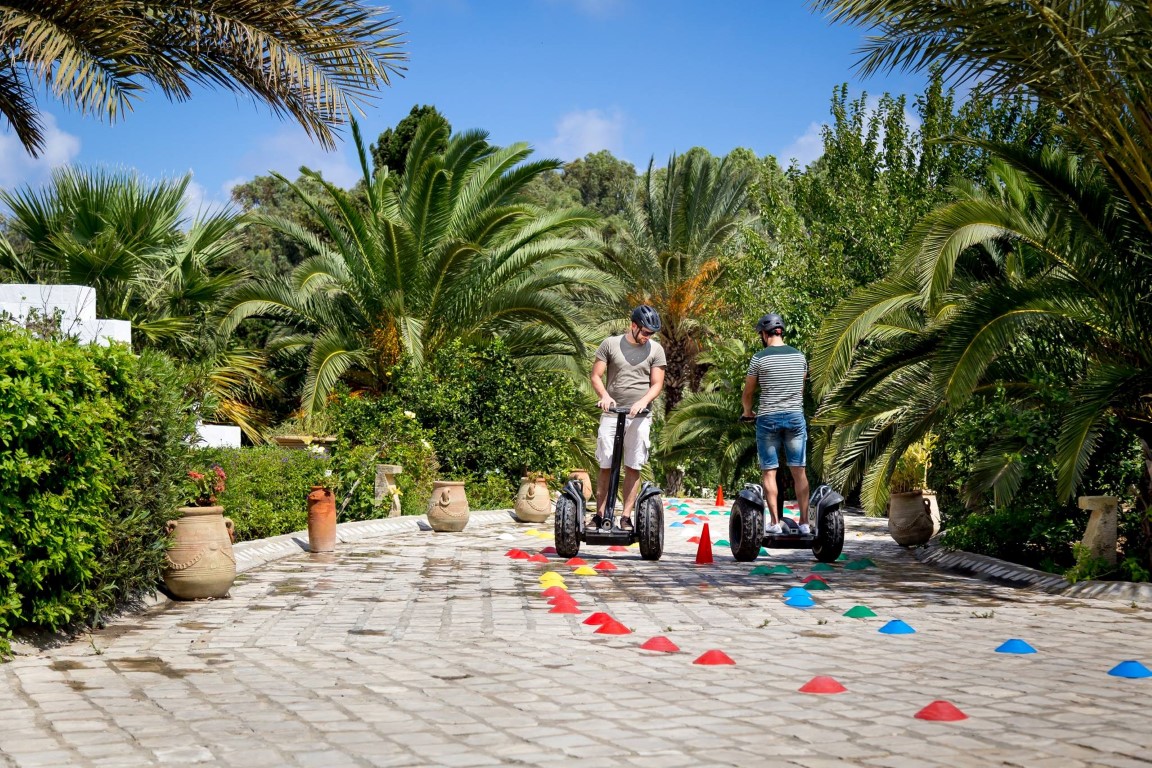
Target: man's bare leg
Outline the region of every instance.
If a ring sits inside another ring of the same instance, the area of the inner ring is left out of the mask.
[[[764,490],[765,503],[765,507],[770,516],[770,525],[774,525],[780,523],[777,507],[778,490],[776,480],[776,469],[762,470],[762,486]]]
[[[640,475],[640,471],[629,467],[625,467],[623,485],[624,505],[621,514],[630,518],[636,498],[638,494]]]
[[[598,474],[598,478],[596,486],[597,514],[603,518],[607,505],[607,494],[611,476],[611,468],[601,468]]]
[[[805,467],[802,466],[798,467],[790,467],[795,488],[799,510],[799,520],[800,524],[809,524],[809,485]]]

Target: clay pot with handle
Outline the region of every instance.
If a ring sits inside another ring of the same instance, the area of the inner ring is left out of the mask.
[[[546,480],[542,478],[521,477],[521,484],[515,500],[514,509],[515,516],[519,521],[529,523],[544,523],[551,514],[551,500]]]
[[[223,517],[223,506],[204,506],[200,507],[182,507],[177,510],[183,515],[179,519],[167,521],[166,528],[173,542],[166,554],[166,566],[163,573],[163,579],[168,592],[180,599],[222,598],[226,596],[236,576],[236,565],[231,543],[233,532],[232,520]]]
[[[434,484],[427,512],[428,523],[435,532],[458,532],[463,530],[469,520],[470,512],[463,481],[436,480]]]

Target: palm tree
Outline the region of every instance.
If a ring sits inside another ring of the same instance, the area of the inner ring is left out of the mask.
[[[956,200],[933,211],[915,227],[906,247],[905,262],[888,278],[859,290],[839,305],[822,329],[813,356],[812,372],[821,407],[815,422],[833,430],[825,465],[846,487],[862,480],[864,505],[878,511],[887,497],[887,478],[905,450],[973,397],[998,387],[1018,395],[1022,407],[1029,407],[1030,380],[1037,371],[1053,371],[1071,383],[1057,450],[1059,497],[1072,497],[1092,456],[1107,416],[1138,438],[1152,460],[1152,350],[1146,342],[1152,332],[1152,240],[1104,170],[1094,162],[1056,149],[1036,155],[1004,145],[982,145],[997,156],[987,182],[957,187]],[[1012,459],[1012,446],[992,443],[978,463],[970,494],[990,486],[1002,504],[1020,484],[1020,467]]]
[[[345,122],[352,108],[403,68],[395,22],[360,0],[236,0],[226,3],[203,0],[106,0],[88,3],[41,0],[0,2],[0,112],[32,155],[43,149],[44,138],[36,94],[42,88],[83,113],[115,120],[130,110],[145,88],[152,85],[170,99],[184,101],[192,96],[192,86],[216,86],[247,93],[269,105],[277,115],[290,115],[325,146],[334,146],[333,128]]]
[[[664,391],[666,416],[672,413],[687,388],[698,387],[701,372],[696,370],[696,359],[708,330],[701,318],[710,315],[720,301],[716,284],[721,274],[721,252],[750,220],[745,211],[749,178],[748,172],[734,170],[727,161],[696,153],[671,157],[666,169],[657,170],[651,161],[628,211],[625,228],[610,241],[595,262],[617,289],[607,295],[617,297],[614,303],[600,308],[605,323],[618,323],[636,304],[650,304],[658,310],[663,324],[659,336],[668,360]]]
[[[0,200],[13,212],[7,226],[11,241],[0,233],[0,267],[26,283],[86,285],[95,288],[97,316],[131,321],[135,346],[160,348],[193,368],[204,396],[202,418],[236,423],[257,440],[263,425],[262,414],[253,404],[276,389],[264,373],[264,353],[236,347],[209,323],[226,295],[246,279],[248,274],[227,265],[242,243],[238,235],[243,217],[228,211],[207,212],[188,222],[184,214],[184,198],[191,176],[148,183],[135,174],[66,167],[55,170],[47,187],[0,192]]]
[[[863,47],[861,68],[865,74],[898,68],[925,71],[940,65],[959,81],[973,81],[992,93],[1027,92],[1061,112],[1070,130],[1095,156],[1133,208],[1133,212],[1144,228],[1152,231],[1152,121],[1148,118],[1152,95],[1152,20],[1146,0],[1030,0],[978,3],[931,0],[811,0],[815,9],[828,12],[833,20],[851,22],[872,28],[876,32]]]
[[[317,196],[284,179],[324,226],[324,239],[284,219],[258,219],[306,245],[315,255],[299,265],[287,279],[258,282],[240,290],[223,327],[230,330],[247,317],[262,315],[279,320],[283,326],[272,347],[308,355],[302,412],[313,413],[341,378],[360,389],[384,389],[392,368],[404,358],[419,365],[447,340],[501,337],[516,357],[582,356],[587,339],[568,287],[593,281],[595,274],[584,261],[596,244],[573,234],[595,222],[595,214],[580,209],[548,211],[516,201],[524,185],[537,176],[560,166],[557,160],[525,162],[531,151],[524,143],[501,148],[490,145],[482,131],[469,131],[448,137],[443,121],[424,120],[411,146],[403,174],[371,173],[369,157],[355,122],[352,131],[363,171],[362,198],[308,173],[324,191]]]

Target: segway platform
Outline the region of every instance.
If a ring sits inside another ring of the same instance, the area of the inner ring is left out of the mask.
[[[637,498],[632,516],[633,529],[623,529],[618,526],[614,514],[615,499],[618,489],[623,450],[624,426],[629,409],[618,407],[610,410],[617,416],[610,481],[607,491],[608,505],[600,525],[587,525],[585,521],[583,487],[581,480],[568,480],[555,503],[554,520],[554,537],[557,554],[562,557],[575,557],[579,552],[581,544],[626,546],[638,542],[641,556],[646,560],[658,560],[662,555],[664,527],[662,489],[650,482],[643,483]]]
[[[826,485],[820,485],[812,492],[809,502],[809,522],[811,533],[800,534],[798,523],[781,515],[782,523],[789,531],[779,534],[766,533],[765,519],[766,515],[762,487],[758,484],[746,484],[735,499],[731,510],[729,539],[733,555],[738,561],[754,561],[759,554],[761,546],[771,549],[811,549],[816,559],[822,562],[832,562],[842,554],[844,540],[843,497]]]

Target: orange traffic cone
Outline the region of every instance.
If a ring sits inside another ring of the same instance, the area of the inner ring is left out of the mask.
[[[710,535],[707,521],[705,521],[700,537],[695,563],[699,565],[706,564],[712,564],[713,560]]]
[[[725,502],[724,501],[723,490],[722,486],[718,486],[717,494],[714,506],[719,507],[723,507]]]

